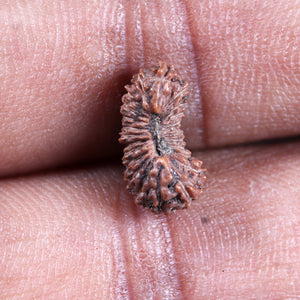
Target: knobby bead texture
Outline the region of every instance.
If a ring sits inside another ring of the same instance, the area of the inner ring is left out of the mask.
[[[185,148],[184,135],[180,128],[185,109],[184,104],[187,100],[189,95],[187,82],[183,81],[173,66],[168,66],[163,62],[159,62],[158,66],[140,70],[138,74],[134,75],[130,85],[125,86],[128,93],[123,96],[121,109],[122,119],[122,128],[119,141],[127,146],[124,150],[123,163],[126,168],[124,175],[128,190],[135,196],[135,202],[156,212],[169,212],[176,209],[188,208],[192,201],[196,199],[201,192],[205,169],[201,168],[202,162],[195,158],[191,157],[191,152]]]

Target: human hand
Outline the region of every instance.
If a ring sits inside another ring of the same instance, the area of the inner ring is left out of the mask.
[[[0,184],[0,298],[73,298],[202,299],[277,299],[298,297],[300,293],[299,278],[300,152],[298,139],[264,143],[272,139],[300,135],[299,6],[295,1],[221,2],[201,1],[150,3],[128,3],[106,2],[80,1],[70,4],[64,1],[41,4],[33,2],[2,5],[0,37],[1,64],[0,115],[0,173],[3,179]],[[152,65],[160,59],[173,63],[190,85],[191,95],[183,124],[188,148],[203,161],[208,170],[205,192],[187,210],[168,215],[157,215],[134,205],[132,198],[125,190],[120,159],[120,147],[117,142],[120,125],[120,101],[124,86],[139,67]]]

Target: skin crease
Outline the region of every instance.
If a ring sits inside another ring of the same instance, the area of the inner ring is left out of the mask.
[[[300,296],[300,170],[299,139],[266,144],[260,141],[300,135],[300,89],[299,27],[300,1],[229,1],[125,1],[98,1],[61,1],[41,4],[37,1],[10,1],[1,5],[0,32],[0,158],[0,298],[93,299],[130,299],[292,299]],[[183,125],[188,148],[203,161],[208,170],[205,192],[192,205],[191,209],[168,215],[156,215],[135,205],[125,189],[120,161],[120,147],[117,142],[120,125],[120,101],[124,86],[139,67],[152,64],[160,59],[174,64],[190,84],[191,95]],[[78,162],[99,160],[96,166],[75,166]],[[119,159],[116,163],[102,163],[108,157]],[[73,165],[70,169],[54,170],[67,164]]]

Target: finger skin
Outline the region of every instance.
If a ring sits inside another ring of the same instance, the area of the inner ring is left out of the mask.
[[[27,299],[37,298],[58,299],[62,298],[91,299],[99,298],[146,299],[275,299],[297,298],[300,293],[300,252],[300,184],[299,179],[300,159],[299,142],[282,145],[253,146],[199,153],[209,171],[205,192],[192,205],[190,209],[167,215],[158,215],[134,205],[132,198],[126,191],[122,178],[122,171],[118,166],[47,173],[1,181],[0,188],[0,296],[5,299],[13,297]]]
[[[236,1],[160,1],[106,1],[52,1],[51,5],[34,1],[12,1],[1,6],[0,31],[0,83],[0,176],[11,175],[121,154],[117,141],[120,126],[120,98],[125,91],[123,87],[140,67],[152,65],[160,59],[175,65],[190,84],[191,95],[183,125],[188,147],[194,149],[234,144],[299,134],[300,130],[299,84],[300,80],[299,35],[300,9],[298,1],[258,1],[254,2]]]

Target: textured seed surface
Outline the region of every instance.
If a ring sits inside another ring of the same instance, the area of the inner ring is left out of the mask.
[[[191,157],[191,152],[185,148],[184,135],[180,128],[182,119],[184,115],[184,104],[188,98],[188,84],[183,81],[173,66],[168,66],[163,61],[156,66],[148,69],[143,69],[133,76],[132,84],[125,86],[128,93],[123,96],[121,109],[122,119],[122,128],[119,141],[127,146],[124,149],[123,163],[126,168],[124,175],[128,190],[134,195],[136,203],[149,208],[155,212],[169,212],[176,209],[183,209],[189,207],[192,201],[196,199],[201,192],[205,169],[201,168],[202,162],[195,158]]]

